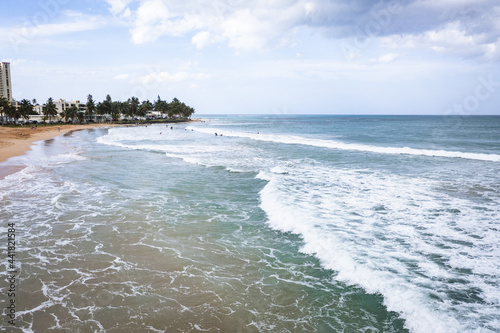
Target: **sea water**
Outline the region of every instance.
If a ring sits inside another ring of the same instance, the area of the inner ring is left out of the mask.
[[[1,218],[4,236],[10,222],[16,226],[16,326],[7,323],[7,309],[3,306],[2,327],[17,332],[354,332],[500,332],[500,117],[362,116],[259,116],[207,116],[203,121],[184,124],[119,127],[75,132],[38,143],[30,153],[1,164],[23,166],[22,170],[0,180]],[[8,280],[1,283],[0,294],[7,299]],[[2,264],[9,271],[6,250]]]

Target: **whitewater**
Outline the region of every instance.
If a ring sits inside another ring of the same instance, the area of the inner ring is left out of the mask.
[[[19,330],[27,332],[41,326],[50,329],[173,331],[256,331],[497,332],[500,328],[500,117],[471,117],[455,122],[440,117],[368,116],[282,116],[212,116],[187,124],[139,126],[78,132],[37,145],[32,153],[6,162],[24,166],[23,170],[0,180],[3,207],[1,219],[22,224],[20,239],[21,303]]]

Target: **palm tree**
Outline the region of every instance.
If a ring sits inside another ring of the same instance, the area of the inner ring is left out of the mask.
[[[103,102],[99,102],[96,107],[96,113],[101,116],[101,118],[105,115],[110,115],[112,110],[111,111],[112,105],[112,101],[110,95],[108,94]]]
[[[149,111],[150,112],[153,108],[153,107],[152,103],[148,101],[143,101],[139,108],[138,113],[139,116],[141,117],[145,117]]]
[[[112,100],[109,94],[108,94],[103,102],[103,111],[107,114],[111,115],[112,111]]]
[[[91,94],[89,94],[87,98],[86,109],[85,115],[87,118],[88,120],[88,117],[92,117],[92,116],[95,112],[96,108],[95,103]]]
[[[112,119],[118,119],[120,115],[122,112],[122,103],[117,101],[111,103],[111,115]]]
[[[183,106],[182,111],[182,115],[185,119],[189,118],[195,111],[194,108],[188,106],[183,103],[182,102]]]
[[[102,102],[98,102],[98,104],[96,106],[96,115],[97,115],[101,116],[100,120],[101,119],[103,118],[101,117],[106,113],[105,106]]]
[[[119,109],[122,116],[127,118],[128,120],[129,118],[131,113],[130,108],[131,110],[130,99],[126,100],[128,101],[122,102],[116,102],[119,103]]]
[[[0,97],[0,108],[1,120],[2,124],[4,120],[4,115],[6,115],[6,114],[8,110],[7,110],[10,106],[10,105],[9,101],[5,98],[4,97]]]
[[[33,111],[33,106],[29,100],[25,99],[23,99],[20,103],[18,111],[18,115],[22,117],[26,120],[30,119],[29,118],[29,116]]]
[[[129,112],[132,117],[138,114],[139,100],[137,97],[132,97],[130,100],[130,108]]]
[[[57,115],[57,108],[53,101],[54,100],[50,97],[47,102],[43,107],[43,114],[51,120],[52,117]],[[34,106],[30,107],[33,108],[33,107]]]
[[[172,102],[169,104],[168,115],[169,118],[172,118],[178,114],[179,114],[180,105],[180,101],[176,98],[173,98]]]
[[[79,111],[76,116],[77,116],[79,122],[82,123],[84,122],[85,117],[85,113],[83,111]]]
[[[64,111],[59,114],[61,115],[59,116],[64,117],[66,123],[67,122],[69,121],[67,120],[71,118],[74,121],[77,115],[78,108],[77,110],[76,106],[71,106],[73,107],[68,108]]]
[[[8,105],[4,110],[6,117],[14,119],[14,122],[17,122],[17,119],[21,116],[20,113],[16,107],[12,105],[8,104]]]
[[[154,105],[154,107],[155,111],[160,112],[161,118],[163,118],[164,113],[168,112],[169,105],[167,101],[161,100],[160,96],[158,96],[158,98]]]

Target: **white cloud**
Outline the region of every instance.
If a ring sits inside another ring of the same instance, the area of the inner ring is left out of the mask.
[[[483,60],[496,61],[500,60],[500,38],[493,40],[488,40],[484,33],[474,34],[468,33],[462,29],[458,23],[454,22],[447,25],[441,29],[429,31],[419,34],[386,37],[382,39],[382,46],[394,48],[413,48],[430,49],[437,52],[444,53],[449,53],[468,58],[482,58]]]
[[[209,31],[202,31],[198,33],[192,38],[192,43],[199,49],[201,49],[211,44],[212,42],[211,35]]]
[[[366,37],[359,34],[369,30],[368,40],[383,38],[384,44],[402,42],[407,44],[432,45],[431,49],[440,52],[456,52],[460,56],[473,56],[485,59],[496,59],[499,48],[498,41],[500,37],[500,7],[496,0],[447,0],[439,2],[428,0],[419,0],[391,3],[386,1],[372,2],[355,2],[320,0],[257,0],[250,2],[239,0],[186,0],[181,2],[172,0],[141,0],[137,9],[132,15],[134,19],[131,29],[132,40],[136,45],[155,41],[164,36],[173,36],[178,37],[191,36],[191,42],[196,48],[200,49],[216,43],[225,43],[236,51],[267,50],[296,44],[297,32],[304,27],[323,33],[330,38],[357,38],[361,43]],[[131,1],[125,0],[106,0],[117,8],[123,8]],[[460,51],[458,47],[467,47],[467,52]]]
[[[185,71],[181,71],[173,73],[166,71],[160,72],[153,72],[143,76],[139,78],[139,82],[144,85],[161,84],[165,83],[178,82],[189,80],[203,80],[209,78],[209,74],[199,73],[189,73]]]
[[[104,24],[102,21],[96,18],[85,18],[76,21],[70,22],[55,23],[39,25],[28,24],[23,26],[6,29],[0,29],[0,34],[4,37],[10,37],[10,39],[14,39],[18,38],[29,39],[45,36],[49,36],[62,34],[92,30],[97,29]]]
[[[141,4],[136,13],[134,26],[131,31],[132,35],[132,39],[135,44],[141,44],[154,41],[163,35],[176,36],[182,36],[187,33],[200,28],[201,26],[199,19],[196,15],[190,15],[188,12],[183,15],[178,15],[169,8],[165,1],[159,0],[146,0]]]
[[[127,6],[134,0],[106,0],[107,3],[111,6],[110,10],[113,15],[117,15],[123,13],[126,9],[128,10]]]
[[[44,37],[48,37],[72,33],[79,33],[84,31],[97,30],[107,25],[109,20],[103,17],[87,15],[73,11],[68,10],[60,12],[63,14],[58,20],[58,22],[50,23],[37,24],[33,21],[25,21],[23,25],[8,27],[0,27],[0,41],[4,42],[4,45],[9,46],[16,52],[28,44],[32,43],[38,39]],[[71,41],[65,42],[64,46],[79,44],[78,38]],[[60,43],[55,39],[45,39],[44,43],[55,44]]]
[[[120,74],[118,75],[117,75],[113,78],[116,80],[127,80],[129,78],[129,74]]]
[[[148,1],[139,8],[136,15],[135,25],[132,31],[132,39],[136,44],[140,44],[153,41],[159,38],[162,33],[156,25],[163,20],[168,20],[170,16],[169,12],[166,6],[163,5],[161,1]]]
[[[399,54],[394,53],[391,53],[380,56],[379,58],[374,59],[370,59],[370,63],[375,64],[385,64],[390,63],[398,59],[399,58]]]
[[[165,72],[161,72],[159,73],[152,73],[145,76],[140,79],[144,82],[148,84],[153,82],[154,81],[159,82],[157,83],[174,82],[178,82],[183,81],[189,78],[189,76],[187,72],[181,72],[173,73]]]
[[[240,50],[251,50],[272,48],[289,44],[295,33],[295,29],[313,8],[310,2],[303,0],[283,0],[270,3],[262,0],[250,4],[239,1],[229,3],[221,0],[211,1],[202,0],[198,1],[193,0],[180,3],[168,0],[144,0],[139,7],[136,12],[134,25],[131,30],[133,42],[137,44],[155,41],[162,36],[183,36],[187,34],[195,34],[190,41],[198,48],[202,48],[214,43],[227,42],[230,47]]]
[[[230,47],[237,49],[249,50],[254,49],[260,49],[264,47],[266,43],[266,31],[270,30],[271,22],[259,18],[247,9],[236,11],[231,17],[228,17],[220,26],[222,34],[228,41]]]
[[[132,14],[129,8],[128,8],[122,13],[121,17],[126,18],[130,18]]]

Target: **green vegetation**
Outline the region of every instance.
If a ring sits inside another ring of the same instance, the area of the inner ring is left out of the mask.
[[[85,115],[88,121],[92,116],[94,114],[96,109],[95,104],[95,103],[91,94],[89,94],[87,98],[86,108]]]
[[[8,100],[5,98],[1,97],[0,100],[0,113],[2,117],[2,123],[6,122],[6,120],[10,118],[16,120],[20,117],[18,113],[16,108],[10,104]]]
[[[17,111],[14,115],[15,120],[17,121],[18,117],[22,117],[26,120],[25,121],[29,119],[29,116],[33,110],[33,106],[29,100],[25,99],[23,99],[20,103],[19,108],[18,106]]]
[[[63,117],[65,122],[68,122],[70,118],[71,119],[75,119],[76,120],[78,114],[78,110],[76,106],[71,106],[71,107],[59,113],[60,116]],[[83,114],[82,116],[82,122],[83,120]]]
[[[113,101],[109,93],[104,100],[100,102],[95,101],[90,93],[84,108],[77,109],[79,105],[63,106],[62,111],[58,113],[58,107],[50,97],[41,109],[44,117],[41,119],[50,121],[62,119],[65,122],[97,122],[109,121],[126,123],[137,122],[178,122],[188,120],[195,112],[194,108],[189,106],[175,98],[169,103],[158,96],[157,100],[153,103],[148,100],[140,102],[137,97],[132,97],[123,102],[121,101]],[[30,115],[37,115],[33,108],[40,108],[35,99],[31,101],[24,99],[15,105],[11,105],[5,98],[0,98],[0,109],[1,123],[12,123],[16,124],[21,117],[26,121],[30,120]]]
[[[43,113],[46,118],[50,120],[52,120],[52,117],[57,116],[57,108],[52,99],[53,98],[49,98],[47,102],[43,107]],[[33,106],[30,107],[33,108]]]

